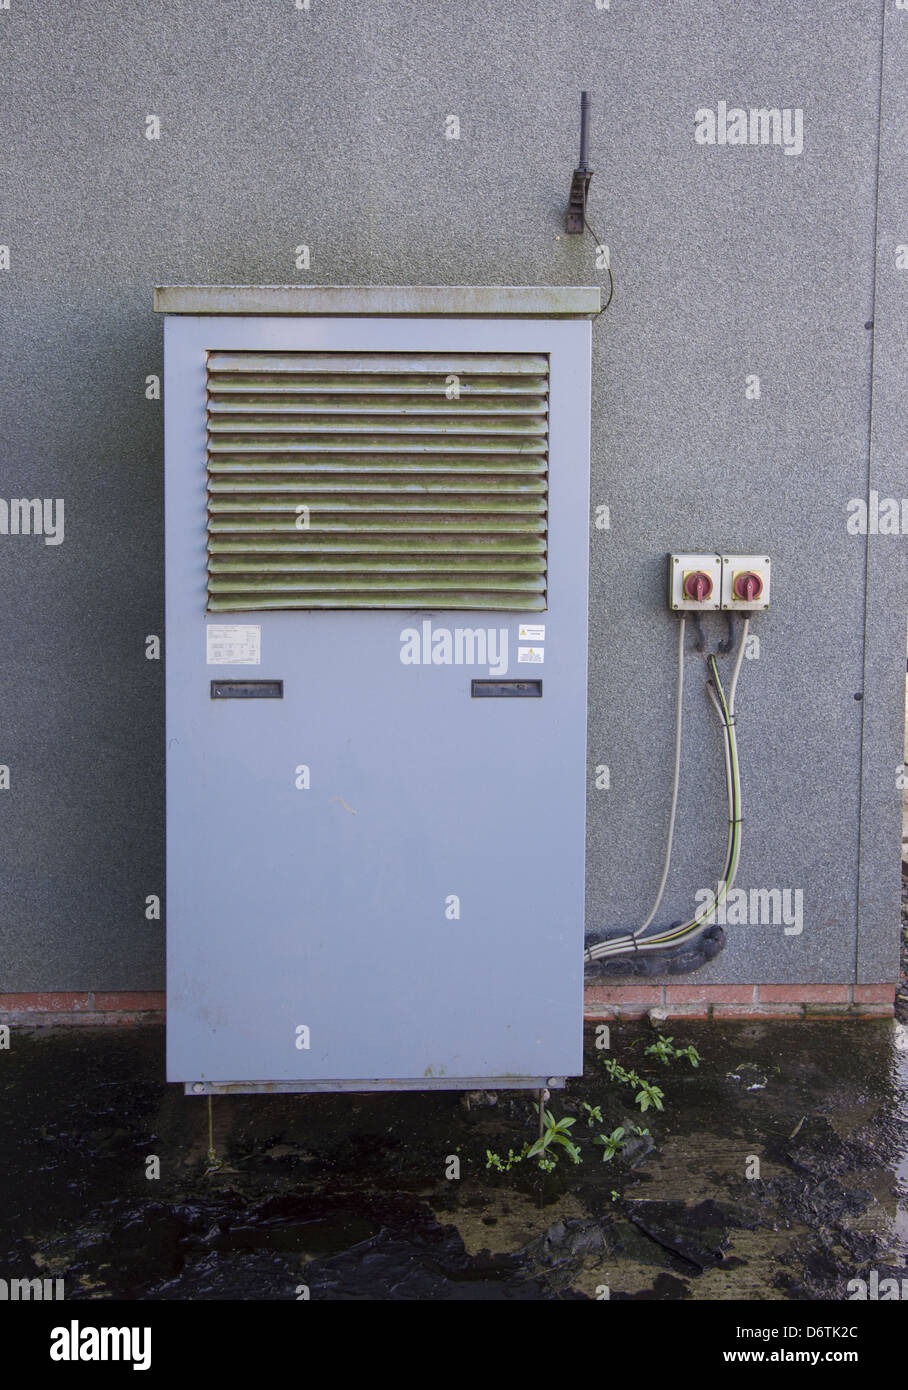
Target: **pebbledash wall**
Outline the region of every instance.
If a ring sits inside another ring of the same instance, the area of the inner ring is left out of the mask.
[[[591,223],[612,261],[615,298],[593,327],[588,927],[637,925],[660,875],[670,793],[676,629],[664,599],[667,551],[764,551],[773,561],[773,610],[757,619],[738,694],[746,825],[739,886],[788,894],[790,920],[730,926],[725,952],[694,976],[589,985],[588,1013],[890,1014],[897,971],[906,596],[908,277],[907,0],[533,0],[511,7],[494,0],[159,0],[10,1],[0,12],[2,207],[0,211],[0,409],[2,416],[0,711],[0,1009],[7,1020],[126,1021],[159,1017],[163,1004],[163,777],[162,634],[162,321],[151,309],[154,284],[606,285],[595,238],[564,235],[565,204],[578,141],[579,90],[593,93]],[[658,921],[679,920],[719,872],[726,818],[720,741],[692,655],[675,861]],[[40,516],[14,534],[20,498],[41,500]]]

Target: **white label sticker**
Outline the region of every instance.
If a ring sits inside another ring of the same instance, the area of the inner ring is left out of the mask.
[[[211,624],[206,627],[206,664],[228,664],[259,665],[261,661],[261,627],[257,625],[227,625]]]
[[[544,661],[544,649],[537,647],[518,647],[518,663],[523,663],[542,664]]]
[[[521,624],[519,628],[518,636],[520,641],[541,642],[545,640],[545,625]]]

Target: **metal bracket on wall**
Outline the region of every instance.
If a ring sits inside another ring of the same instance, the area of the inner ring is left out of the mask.
[[[568,234],[582,234],[584,230],[589,185],[593,172],[588,166],[589,150],[589,118],[590,104],[588,91],[581,91],[581,131],[579,164],[573,173],[566,219],[566,229]]]

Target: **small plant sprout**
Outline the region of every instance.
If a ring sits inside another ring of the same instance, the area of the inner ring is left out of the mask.
[[[696,1068],[701,1060],[700,1055],[695,1047],[691,1045],[683,1049],[675,1048],[672,1037],[658,1036],[657,1042],[645,1049],[645,1055],[652,1055],[658,1057],[665,1066],[669,1065],[670,1061],[684,1057],[688,1059],[692,1067]]]
[[[575,1164],[581,1162],[580,1149],[570,1141],[569,1131],[576,1121],[573,1117],[566,1117],[556,1121],[552,1112],[545,1109],[543,1113],[544,1126],[542,1135],[528,1150],[527,1157],[537,1157],[539,1167],[544,1171],[550,1171],[555,1167],[558,1157],[557,1148],[563,1148]]]
[[[513,1150],[509,1148],[507,1158],[503,1160],[500,1156],[490,1150],[486,1150],[486,1168],[495,1170],[499,1172],[507,1172],[527,1155],[529,1145],[525,1144],[520,1152],[515,1154]]]
[[[621,1084],[634,1085],[639,1083],[639,1079],[634,1071],[628,1071],[619,1064],[616,1059],[611,1058],[607,1058],[603,1060],[603,1065],[611,1078]]]
[[[623,1126],[618,1126],[609,1135],[601,1134],[592,1142],[603,1147],[602,1161],[606,1162],[611,1160],[614,1156],[625,1144],[625,1130]]]
[[[656,1043],[650,1046],[645,1049],[645,1055],[652,1055],[657,1056],[666,1067],[676,1054],[673,1044],[673,1038],[660,1035]]]
[[[596,1106],[592,1106],[582,1101],[581,1108],[586,1114],[588,1127],[592,1127],[594,1124],[603,1122],[603,1118],[600,1107]]]
[[[640,1105],[641,1111],[645,1111],[651,1106],[658,1110],[663,1110],[664,1092],[658,1087],[640,1077],[635,1071],[629,1071],[620,1066],[614,1059],[606,1059],[603,1064],[611,1077],[620,1083],[634,1088],[636,1103]]]
[[[641,1089],[634,1098],[641,1108],[641,1112],[645,1112],[651,1105],[657,1110],[662,1111],[664,1094],[661,1089],[644,1080],[638,1079]]]

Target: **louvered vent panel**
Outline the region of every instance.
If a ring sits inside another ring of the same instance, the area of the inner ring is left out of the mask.
[[[532,354],[438,354],[210,352],[208,356],[208,610],[391,608],[538,610],[545,609],[548,421],[548,358]]]

